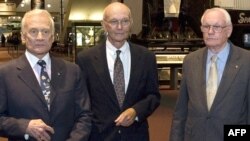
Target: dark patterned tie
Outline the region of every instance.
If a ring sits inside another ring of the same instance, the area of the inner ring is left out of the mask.
[[[125,87],[124,74],[123,65],[121,61],[120,56],[119,56],[121,52],[122,51],[118,50],[116,52],[117,55],[114,66],[114,77],[113,84],[114,82],[114,87],[116,94],[120,107],[122,107],[123,102],[125,97]]]
[[[50,79],[46,70],[46,62],[44,60],[40,60],[36,63],[41,66],[40,79],[40,83],[41,89],[47,103],[48,108],[50,111],[50,94],[51,92]]]

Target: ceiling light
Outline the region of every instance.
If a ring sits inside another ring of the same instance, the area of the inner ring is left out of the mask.
[[[50,8],[51,6],[51,4],[47,4],[47,7]]]

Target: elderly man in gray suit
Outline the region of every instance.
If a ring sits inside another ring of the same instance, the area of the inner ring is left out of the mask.
[[[170,138],[170,141],[223,141],[224,133],[223,131],[224,125],[233,124],[249,124],[250,118],[250,62],[249,64],[250,57],[250,53],[246,50],[237,47],[228,41],[233,29],[230,16],[227,11],[221,8],[213,8],[205,11],[201,19],[201,29],[206,47],[205,47],[186,56],[183,65],[183,77],[181,83],[180,94],[176,106],[172,123]]]

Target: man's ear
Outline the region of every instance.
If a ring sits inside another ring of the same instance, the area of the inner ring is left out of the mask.
[[[102,28],[103,28],[106,34],[107,31],[105,21],[101,21]]]
[[[26,40],[26,34],[22,32],[21,33],[21,38],[22,44],[25,44]]]
[[[228,31],[227,33],[228,39],[231,35],[233,30],[233,26],[231,24],[228,28]]]

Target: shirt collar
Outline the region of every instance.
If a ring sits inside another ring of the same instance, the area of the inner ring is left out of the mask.
[[[226,62],[227,58],[229,53],[230,45],[229,43],[226,43],[225,47],[222,49],[224,50],[222,50],[217,54],[218,60],[220,60],[224,62]],[[209,63],[210,59],[213,55],[216,55],[213,53],[208,49],[207,63]]]
[[[106,47],[113,52],[113,54],[117,55],[116,54],[116,52],[118,49],[111,44],[109,40],[106,40]],[[121,52],[121,54],[126,53],[124,52],[128,49],[129,45],[127,41],[125,41],[125,42],[121,48],[119,49]]]
[[[37,63],[40,59],[36,57],[36,56],[30,53],[30,52],[26,50],[25,53],[25,55],[29,62],[32,68],[34,68],[37,64]],[[50,66],[51,62],[50,55],[49,57],[49,53],[48,53],[41,59],[44,60],[46,62],[47,66]]]

